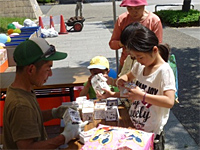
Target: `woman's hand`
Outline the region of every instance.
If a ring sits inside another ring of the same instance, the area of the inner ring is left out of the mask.
[[[126,81],[125,82],[122,78],[118,78],[116,82],[116,84],[120,89],[120,87],[124,87],[124,85]]]

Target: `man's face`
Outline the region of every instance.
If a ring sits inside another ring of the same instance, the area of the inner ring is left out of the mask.
[[[130,15],[133,19],[141,19],[143,15],[144,11],[144,7],[146,6],[127,6],[127,9]]]
[[[39,68],[37,70],[37,67],[34,73],[33,71],[32,78],[32,84],[36,86],[42,86],[46,81],[47,83],[48,77],[52,76],[52,72],[51,68],[53,64],[53,63],[52,61],[48,61],[48,62],[44,64]]]

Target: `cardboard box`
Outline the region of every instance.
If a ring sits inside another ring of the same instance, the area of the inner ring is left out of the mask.
[[[8,63],[7,54],[7,50],[5,49],[0,49],[0,73],[4,72],[8,67]]]
[[[8,60],[7,60],[1,65],[0,66],[0,73],[5,72],[8,67]]]
[[[77,107],[78,108],[79,107],[77,103],[74,101],[72,102],[62,102],[62,105],[72,106],[73,107]],[[64,119],[61,119],[60,122],[60,127],[64,127],[63,128],[65,127]],[[68,97],[68,96],[67,95],[67,97]],[[79,113],[80,113],[80,112],[79,111]]]
[[[76,103],[78,104],[79,108],[79,110],[82,110],[83,104],[85,100],[86,102],[87,98],[86,96],[81,96],[76,98]]]
[[[105,89],[110,90],[110,88],[107,83],[106,81],[108,80],[102,75],[104,74],[100,73],[96,75],[91,79],[91,82],[92,86],[96,93],[97,93],[97,91],[101,94],[102,94],[105,92],[101,89]]]
[[[93,121],[94,107],[94,101],[88,100],[84,100],[82,105],[82,109],[81,113],[82,115],[82,119],[83,121],[87,121],[92,122]]]
[[[0,65],[4,63],[7,59],[7,50],[5,49],[0,49]]]
[[[82,108],[94,108],[94,101],[88,100],[83,101],[83,102],[82,106],[83,104]]]
[[[84,144],[88,141],[89,141],[90,137],[93,135],[96,130],[96,128],[93,128],[87,131],[83,131],[79,134],[80,140],[80,142]]]
[[[16,64],[13,58],[13,54],[16,47],[16,45],[12,45],[14,46],[6,46],[7,52],[8,61],[8,65],[9,67],[14,66],[16,66]]]
[[[82,111],[82,120],[84,121],[93,122],[93,120],[94,108],[83,108]]]
[[[120,117],[119,114],[118,107],[116,106],[107,106],[106,109],[105,114],[106,112],[106,119],[104,120],[109,121],[118,121]]]
[[[106,103],[104,102],[97,102],[95,103],[94,112],[94,119],[105,119],[106,115],[105,116]]]
[[[110,97],[111,98],[107,98],[106,103],[107,106],[118,106],[118,98]]]
[[[64,123],[65,125],[69,122],[71,121],[73,123],[81,123],[82,121],[80,117],[80,116],[79,112],[73,109],[69,108],[65,111],[65,112],[63,116]]]

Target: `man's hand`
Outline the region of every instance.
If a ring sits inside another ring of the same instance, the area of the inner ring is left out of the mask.
[[[75,107],[71,107],[66,105],[62,105],[56,108],[53,108],[52,110],[52,114],[53,118],[57,118],[62,119],[63,117],[63,115],[68,108],[73,108],[71,109],[77,110],[77,108]]]
[[[78,138],[79,137],[79,133],[84,129],[85,125],[89,124],[88,123],[88,121],[84,121],[86,122],[83,122],[79,124],[73,124],[70,122],[65,126],[64,130],[61,134],[65,137],[65,144],[67,143],[74,138]]]

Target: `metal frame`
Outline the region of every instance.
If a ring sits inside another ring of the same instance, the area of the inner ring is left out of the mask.
[[[183,6],[183,4],[159,4],[155,6],[155,12],[157,12],[157,7],[164,6]],[[193,7],[191,8],[194,9],[194,5],[193,4],[189,5]]]

